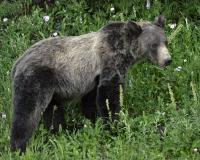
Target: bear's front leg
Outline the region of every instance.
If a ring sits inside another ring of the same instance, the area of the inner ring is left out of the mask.
[[[117,120],[118,120],[120,109],[121,109],[120,104],[120,92],[119,85],[120,87],[119,80],[119,76],[117,76],[113,78],[112,85],[110,88],[110,91],[108,96],[109,108],[111,112],[111,115],[112,121]]]
[[[109,109],[111,113],[111,117],[113,121],[118,119],[118,114],[120,110],[119,91],[119,86],[120,78],[118,74],[116,73],[112,73],[108,74],[105,74],[101,75],[99,85],[97,89],[97,100],[96,98],[97,104],[98,116],[103,119],[104,123],[106,124],[109,119],[108,109]],[[107,107],[106,101],[108,98],[108,104],[109,106]]]

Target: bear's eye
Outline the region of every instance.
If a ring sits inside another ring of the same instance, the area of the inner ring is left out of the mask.
[[[152,49],[154,49],[158,48],[158,44],[157,43],[153,43],[151,46]]]

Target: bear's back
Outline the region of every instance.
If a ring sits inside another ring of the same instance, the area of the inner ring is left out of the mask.
[[[12,78],[22,73],[25,75],[29,75],[33,74],[36,69],[44,67],[51,69],[55,73],[54,77],[56,77],[58,82],[63,82],[60,84],[60,88],[63,88],[74,94],[78,93],[80,94],[85,92],[90,89],[96,76],[100,74],[101,68],[101,62],[98,49],[99,47],[99,41],[101,41],[98,36],[99,36],[99,32],[91,33],[79,36],[63,37],[49,38],[38,42],[30,47],[18,60],[13,67],[12,74]],[[66,81],[68,88],[64,85]]]

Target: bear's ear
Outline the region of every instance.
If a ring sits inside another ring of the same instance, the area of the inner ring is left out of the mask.
[[[128,22],[127,23],[125,29],[126,32],[128,37],[131,38],[132,37],[136,37],[137,38],[142,32],[142,28],[137,24],[134,22],[130,21]]]
[[[106,32],[107,31],[120,31],[123,26],[124,26],[124,23],[123,22],[119,22],[109,21],[109,23],[105,26],[102,28],[101,29],[101,30]]]
[[[164,16],[163,15],[159,15],[161,16],[155,17],[154,24],[162,28],[166,27],[165,26],[165,21],[166,21]]]

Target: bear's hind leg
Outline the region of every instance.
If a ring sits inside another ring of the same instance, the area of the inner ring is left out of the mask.
[[[48,106],[45,111],[43,115],[44,124],[45,128],[46,128],[52,132],[53,133],[57,133],[59,130],[59,126],[61,125],[63,129],[67,129],[64,115],[65,114],[64,105],[60,105],[53,102],[55,101],[52,101]]]
[[[25,76],[22,74],[15,77],[14,82],[14,94],[13,101],[14,109],[12,125],[11,134],[11,150],[13,151],[20,150],[20,153],[25,152],[26,148],[26,145],[28,141],[31,137],[37,126],[40,120],[41,116],[42,113],[50,102],[53,94],[53,89],[49,86],[53,86],[50,84],[50,80],[46,81],[43,77],[39,77],[42,79],[38,79],[37,75],[31,76]]]

